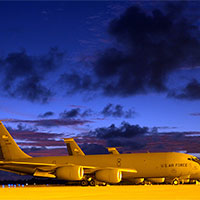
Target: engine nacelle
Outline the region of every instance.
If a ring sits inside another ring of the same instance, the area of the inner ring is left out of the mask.
[[[108,183],[119,183],[122,179],[122,175],[121,171],[120,171],[117,169],[103,169],[105,170],[100,170],[95,173],[95,178],[99,181],[105,182]]]
[[[63,180],[68,180],[77,181],[82,179],[84,175],[84,171],[82,167],[80,166],[64,166],[66,167],[61,167],[56,170],[56,178]]]

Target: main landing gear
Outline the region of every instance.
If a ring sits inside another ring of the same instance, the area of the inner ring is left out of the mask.
[[[80,182],[81,186],[88,186],[88,181],[87,180],[83,180]]]
[[[90,180],[83,179],[81,182],[81,186],[88,186],[88,185],[92,186],[96,186],[96,181],[93,179],[88,179]]]
[[[80,182],[81,184],[81,186],[96,186],[97,185],[102,186],[106,186],[107,184],[106,183],[97,181],[92,178],[87,178],[89,179],[84,179]]]

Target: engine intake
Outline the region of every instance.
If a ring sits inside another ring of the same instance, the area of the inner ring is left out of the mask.
[[[95,173],[95,178],[99,181],[105,182],[108,183],[119,183],[122,179],[122,175],[121,171],[120,171],[117,169],[103,169],[105,170],[100,170]]]
[[[66,167],[61,167],[56,170],[56,178],[64,180],[72,180],[77,181],[82,179],[84,175],[84,171],[82,167],[80,166],[64,166]]]

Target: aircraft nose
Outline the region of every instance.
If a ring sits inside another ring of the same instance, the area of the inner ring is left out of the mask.
[[[196,157],[192,157],[187,159],[190,160],[199,164],[200,166],[200,160]]]

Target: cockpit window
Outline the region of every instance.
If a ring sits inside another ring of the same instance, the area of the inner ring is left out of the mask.
[[[200,164],[200,160],[196,157],[192,157],[188,158],[188,160],[193,161],[199,164]]]

